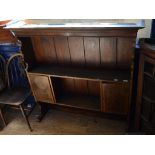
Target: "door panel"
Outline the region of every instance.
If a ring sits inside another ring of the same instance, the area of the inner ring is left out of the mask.
[[[105,112],[117,114],[127,114],[128,112],[129,96],[129,84],[124,82],[125,83],[102,83],[101,89],[102,95],[101,93],[102,97],[102,111]]]
[[[45,102],[50,103],[54,103],[54,99],[51,87],[53,87],[50,84],[50,78],[47,76],[41,75],[29,74],[28,77],[29,75],[29,79],[33,93],[37,101]]]

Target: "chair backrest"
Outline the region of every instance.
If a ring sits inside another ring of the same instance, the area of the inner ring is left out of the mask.
[[[6,75],[5,77],[6,71],[6,61],[4,57],[0,54],[0,76],[1,78],[4,82],[6,85]]]
[[[27,66],[24,61],[24,59],[23,54],[19,53],[17,54],[13,54],[15,55],[11,56],[7,62],[6,69],[6,76],[7,80],[8,88],[13,89],[11,88],[21,87],[25,87],[29,88],[29,84],[28,79],[26,74]]]

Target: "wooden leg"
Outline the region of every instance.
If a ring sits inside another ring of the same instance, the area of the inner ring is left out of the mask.
[[[31,132],[32,131],[33,131],[31,127],[28,119],[22,106],[23,105],[20,105],[20,109],[25,120]]]
[[[3,122],[6,127],[7,125],[7,124],[2,112],[2,109],[0,109],[0,117],[1,117]]]
[[[37,117],[38,122],[42,122],[41,121],[44,117],[48,111],[49,110],[49,106],[45,104],[43,105],[44,104],[39,104],[40,109],[40,113]]]

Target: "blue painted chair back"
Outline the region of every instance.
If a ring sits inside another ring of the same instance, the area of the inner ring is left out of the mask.
[[[5,77],[6,69],[6,61],[4,57],[0,54],[0,75],[1,81],[2,79],[5,84],[6,84],[6,75]]]
[[[23,55],[20,53],[18,53],[13,55],[8,59],[6,67],[6,74],[8,86],[11,90],[11,88],[22,87],[29,87],[29,85],[26,73],[26,64],[25,66]]]

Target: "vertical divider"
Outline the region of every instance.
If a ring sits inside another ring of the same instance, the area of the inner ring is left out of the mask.
[[[101,110],[100,108],[101,112],[102,112],[106,111],[104,109],[103,96],[103,92],[102,81],[100,81],[100,98]]]
[[[59,63],[57,53],[56,48],[54,35],[52,38],[54,47],[56,58],[57,63]]]
[[[49,81],[52,94],[54,102],[54,103],[58,102],[56,100],[54,89],[53,90],[52,78],[51,77],[53,76],[47,76],[49,77]]]
[[[68,47],[70,58],[70,64],[72,67],[72,65],[71,52],[69,42],[69,37],[67,35],[67,41]],[[74,84],[74,90],[75,88],[75,81],[76,80],[72,79]]]
[[[85,66],[86,68],[87,64],[86,59],[85,46],[85,37],[83,37],[83,44],[84,54]],[[89,85],[88,81],[86,81],[87,83],[87,91],[88,95],[90,91],[89,89]]]

